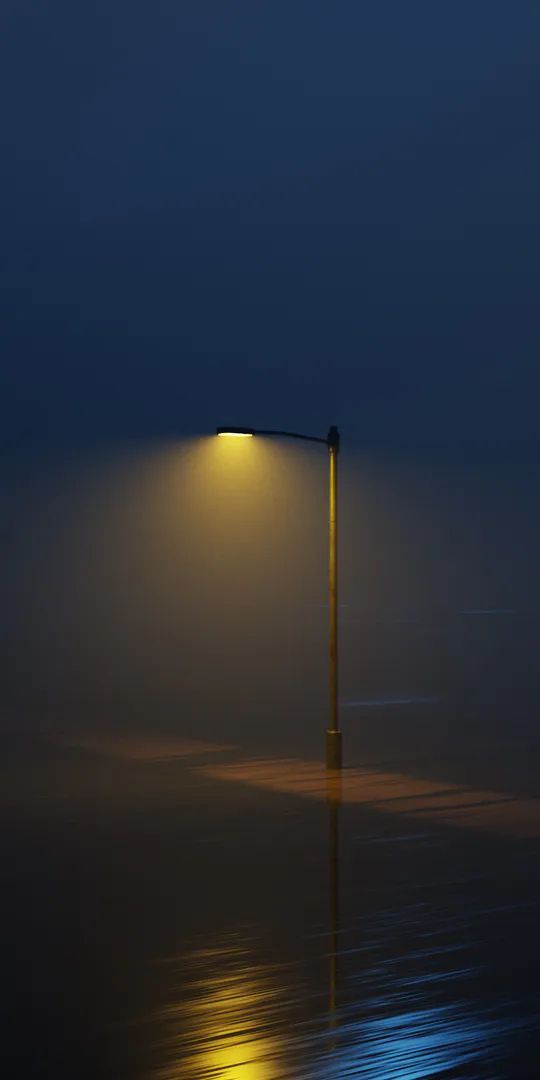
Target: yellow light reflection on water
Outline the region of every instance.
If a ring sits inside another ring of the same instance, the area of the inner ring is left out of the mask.
[[[168,1006],[163,1019],[179,1031],[168,1040],[170,1060],[153,1074],[156,1080],[203,1080],[218,1077],[222,1080],[278,1080],[283,1074],[284,1039],[273,1031],[280,1011],[281,991],[272,979],[269,968],[247,962],[244,950],[228,949],[201,950],[194,958],[199,966],[216,970],[216,974],[204,975],[190,983],[188,998]]]

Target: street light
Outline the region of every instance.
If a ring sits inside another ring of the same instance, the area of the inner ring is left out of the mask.
[[[337,616],[338,554],[337,512],[338,484],[337,463],[340,441],[338,427],[330,426],[326,439],[294,432],[256,429],[236,426],[227,426],[216,429],[216,435],[225,437],[282,436],[325,444],[329,452],[329,688],[330,692],[329,713],[329,724],[326,734],[326,764],[329,769],[340,769],[342,764],[342,738],[339,723],[338,698],[338,621]]]

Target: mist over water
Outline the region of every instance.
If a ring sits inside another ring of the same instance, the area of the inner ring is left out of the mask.
[[[341,709],[346,765],[339,783],[322,765],[327,709],[327,451],[263,440],[201,438],[153,445],[119,445],[58,457],[21,459],[3,474],[7,548],[3,610],[2,835],[7,855],[2,918],[10,933],[4,956],[6,988],[22,982],[22,996],[7,995],[5,1046],[12,1048],[21,1075],[124,1080],[315,1080],[319,1077],[468,1077],[533,1080],[538,1059],[537,944],[538,737],[537,732],[540,507],[535,474],[517,466],[469,466],[374,459],[345,443],[341,459]]]
[[[325,451],[261,439],[243,441],[202,438],[163,444],[123,445],[41,459],[34,454],[4,470],[7,556],[4,562],[3,649],[4,724],[11,729],[34,724],[66,730],[83,727],[172,729],[202,737],[269,739],[318,739],[326,719],[327,566],[327,465]],[[346,727],[376,748],[382,703],[387,724],[400,724],[403,710],[437,705],[460,725],[459,712],[512,709],[508,735],[520,728],[536,739],[535,708],[538,690],[535,659],[539,642],[540,580],[537,555],[540,537],[540,501],[536,470],[519,466],[406,463],[369,457],[344,443],[340,482],[340,604],[341,690]]]

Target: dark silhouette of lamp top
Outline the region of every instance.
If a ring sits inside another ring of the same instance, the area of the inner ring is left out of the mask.
[[[232,425],[217,427],[216,432],[217,436],[244,437],[250,437],[258,435],[265,436],[279,436],[300,439],[324,444],[330,447],[339,448],[339,435],[337,427],[331,425],[327,437],[323,438],[290,431],[263,429],[257,429],[249,427]]]

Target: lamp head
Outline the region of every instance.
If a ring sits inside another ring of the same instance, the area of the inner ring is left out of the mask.
[[[231,426],[227,426],[223,427],[216,428],[216,435],[230,437],[251,437],[255,434],[254,429],[245,427]]]

